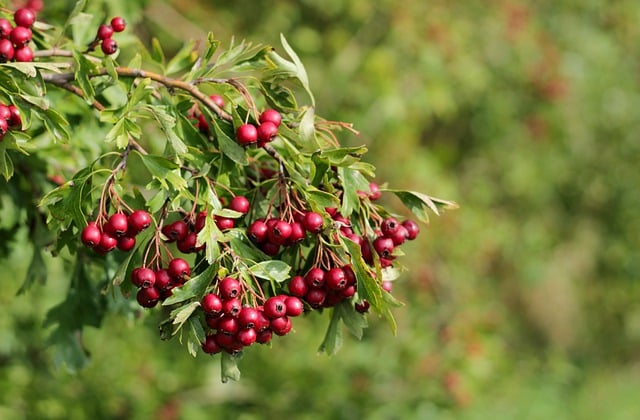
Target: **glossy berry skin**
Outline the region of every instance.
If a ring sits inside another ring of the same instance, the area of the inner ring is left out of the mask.
[[[215,335],[211,334],[210,334],[206,336],[205,340],[202,344],[202,351],[208,354],[216,354],[222,351],[222,347],[219,346],[215,339]]]
[[[19,9],[15,11],[14,16],[14,21],[16,25],[21,27],[30,28],[36,20],[36,16],[33,10],[25,7]]]
[[[202,304],[202,310],[207,314],[216,314],[222,311],[222,300],[219,296],[214,293],[207,293],[202,299],[201,306]]]
[[[117,244],[117,238],[114,237],[105,232],[103,232],[101,236],[100,241],[95,247],[96,251],[100,253],[106,253],[111,251],[116,248]]]
[[[356,291],[356,289],[355,285],[349,285],[340,291],[340,297],[341,295],[343,299],[348,299],[354,296]]]
[[[279,296],[275,296],[267,299],[264,304],[264,315],[268,318],[272,320],[286,315],[286,305],[283,299]]]
[[[297,297],[293,296],[289,296],[285,298],[286,314],[287,316],[294,317],[298,316],[304,312],[304,306],[302,301]]]
[[[257,142],[258,138],[258,132],[256,127],[252,124],[244,124],[237,128],[236,135],[238,142],[242,145],[248,145]]]
[[[163,227],[161,231],[168,238],[168,242],[178,241],[185,238],[188,232],[188,225],[183,220],[179,220]]]
[[[406,229],[408,233],[407,235],[407,239],[411,240],[415,239],[418,235],[420,230],[418,225],[415,221],[411,220],[405,220],[402,224],[402,226]]]
[[[407,230],[403,225],[399,225],[397,229],[394,233],[389,236],[393,241],[395,247],[402,245],[408,238],[409,234]]]
[[[276,335],[283,336],[287,334],[291,331],[292,327],[292,323],[290,318],[287,315],[271,320],[270,327],[271,329]]]
[[[383,290],[384,290],[387,292],[391,293],[391,292],[393,288],[393,283],[390,281],[383,281],[381,286]]]
[[[334,267],[327,271],[324,276],[326,288],[327,287],[332,290],[340,290],[345,288],[347,284],[347,280],[343,269],[338,267]]]
[[[230,201],[229,205],[229,209],[236,211],[240,213],[245,214],[249,212],[250,206],[249,200],[246,197],[242,196],[236,196]]]
[[[138,267],[132,271],[131,276],[131,282],[137,287],[144,288],[148,288],[154,286],[156,280],[156,276],[154,271],[146,267]]]
[[[10,127],[15,127],[20,128],[22,125],[22,121],[20,112],[17,107],[16,108],[13,104],[8,106],[10,113],[10,117],[8,121]]]
[[[90,221],[87,225],[83,230],[81,236],[81,240],[86,247],[92,248],[96,246],[100,243],[100,238],[101,240],[102,233],[100,229],[97,225],[95,221]]]
[[[261,220],[256,220],[251,224],[247,230],[247,236],[255,243],[261,243],[265,241],[267,237],[268,228],[265,222]]]
[[[294,222],[290,224],[291,226],[291,233],[287,239],[286,245],[294,245],[304,240],[305,236],[306,236],[306,232],[302,223],[298,222]]]
[[[103,40],[101,44],[101,48],[102,52],[106,55],[110,55],[114,54],[117,50],[118,49],[118,45],[116,41],[112,38],[108,38]]]
[[[262,123],[258,126],[257,131],[258,140],[265,143],[272,141],[275,136],[277,135],[278,131],[278,127],[273,123],[268,121]]]
[[[150,226],[152,221],[151,217],[149,213],[143,210],[135,210],[129,215],[127,220],[128,224],[128,232],[131,233],[136,234],[144,230]]]
[[[219,292],[222,299],[226,300],[240,296],[241,287],[240,282],[234,278],[230,277],[225,277],[220,281],[219,288]]]
[[[31,41],[32,37],[32,31],[29,29],[21,26],[17,26],[11,31],[10,35],[10,39],[14,46],[14,47],[19,48],[25,45]]]
[[[136,296],[137,301],[142,307],[149,308],[156,306],[160,298],[160,292],[154,287],[150,287],[148,288],[141,288],[138,292]]]
[[[8,39],[10,34],[13,29],[13,26],[9,20],[2,18],[0,18],[0,39]]]
[[[215,222],[217,227],[221,230],[225,230],[232,229],[235,225],[235,221],[234,219],[220,216],[215,216]]]
[[[9,128],[8,122],[6,120],[2,119],[0,119],[0,141],[1,141],[8,130]]]
[[[122,251],[126,252],[130,251],[134,247],[136,243],[136,239],[134,237],[125,235],[118,238],[117,239],[117,248]]]
[[[369,187],[370,191],[368,195],[369,199],[373,201],[374,201],[378,200],[381,196],[381,192],[379,187],[377,183],[370,182]]]
[[[302,223],[306,230],[312,233],[318,233],[322,230],[324,221],[322,217],[319,213],[313,212],[306,212],[303,218]]]
[[[235,317],[224,315],[218,322],[218,331],[228,335],[232,335],[237,333],[239,329],[239,325],[238,321]]]
[[[185,254],[190,253],[197,252],[197,234],[194,232],[190,232],[182,239],[177,241],[176,243],[178,250]]]
[[[364,313],[368,312],[370,305],[368,301],[364,300],[361,302],[357,303],[354,305],[357,312],[358,311],[360,313]]]
[[[115,17],[111,19],[110,24],[113,29],[113,31],[117,32],[121,32],[125,30],[126,26],[126,21],[121,17]]]
[[[242,309],[242,303],[237,297],[228,299],[222,301],[222,312],[227,315],[234,317],[238,317]]]
[[[259,122],[262,123],[270,122],[276,126],[277,129],[281,123],[282,117],[280,113],[277,111],[273,109],[267,109],[260,114],[259,118]]]
[[[172,278],[179,281],[185,281],[189,277],[191,273],[190,268],[188,262],[181,258],[175,258],[170,261],[167,269]]]
[[[270,242],[265,242],[260,245],[260,248],[266,255],[271,256],[275,256],[279,253],[280,249],[280,245]]]
[[[324,286],[325,282],[325,271],[320,268],[316,267],[309,270],[305,275],[305,279],[306,283],[309,288],[319,288]]]
[[[390,236],[394,234],[398,229],[401,225],[398,221],[398,220],[392,217],[391,217],[384,219],[381,225],[381,230],[384,236]]]
[[[280,245],[284,244],[292,233],[292,229],[291,225],[287,222],[282,220],[279,220],[269,229],[268,234],[268,240],[272,243]]]
[[[32,10],[36,13],[42,10],[44,5],[42,0],[28,0],[25,6],[26,7]]]
[[[25,45],[14,50],[14,60],[17,62],[32,62],[34,57],[34,55],[33,51],[29,46]]]
[[[0,104],[0,120],[4,120],[8,122],[6,123],[9,124],[9,120],[11,117],[11,112],[8,106],[4,105],[5,104]]]
[[[258,309],[251,307],[245,307],[241,309],[238,315],[238,321],[241,328],[254,328],[258,324],[260,316],[260,312]]]
[[[288,287],[290,294],[294,296],[300,297],[304,297],[308,290],[308,287],[305,280],[303,276],[298,275],[293,277],[289,280]]]
[[[114,32],[113,28],[109,25],[103,24],[98,27],[97,36],[97,38],[103,41],[107,39],[111,38]]]
[[[271,341],[273,332],[269,329],[264,330],[257,333],[256,342],[260,343],[261,344],[266,344],[270,342]]]
[[[158,288],[161,291],[166,291],[172,288],[172,279],[170,275],[166,269],[160,269],[155,272],[155,280],[154,287]]]
[[[390,256],[393,250],[394,246],[393,240],[391,238],[383,237],[377,237],[373,242],[373,247],[380,257],[387,258]]]
[[[327,296],[327,294],[325,290],[321,288],[310,288],[304,298],[310,306],[314,308],[318,308],[322,306]]]
[[[9,62],[14,58],[15,50],[11,41],[7,39],[0,39],[0,63]]]
[[[107,222],[104,227],[104,231],[117,237],[122,236],[127,233],[128,227],[128,219],[127,215],[121,212],[116,212],[110,216]]]
[[[241,329],[236,335],[237,340],[244,346],[249,346],[255,342],[256,342],[257,336],[257,332],[252,328],[247,328],[245,329]]]

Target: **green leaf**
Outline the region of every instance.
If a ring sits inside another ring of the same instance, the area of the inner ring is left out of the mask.
[[[164,65],[165,61],[165,56],[160,41],[155,37],[153,37],[151,43],[151,58],[156,62],[161,65]]]
[[[217,269],[217,265],[213,264],[206,268],[203,272],[191,278],[181,286],[173,289],[173,295],[166,299],[162,304],[164,306],[169,306],[178,303],[180,303],[192,298],[197,298],[199,300],[203,296],[205,291],[210,284],[215,275]]]
[[[194,301],[172,311],[171,315],[173,319],[172,323],[175,327],[173,333],[174,336],[182,327],[186,321],[190,318],[193,313],[200,305],[200,301]]]
[[[254,246],[240,229],[233,229],[227,234],[230,238],[230,243],[231,247],[234,251],[234,253],[245,260],[257,262],[268,260],[271,258]]]
[[[169,189],[167,182],[171,184],[175,189],[180,190],[186,188],[187,184],[185,179],[181,177],[178,170],[179,165],[165,158],[158,156],[138,153],[142,161],[149,171],[152,176],[166,189]]]
[[[454,202],[435,198],[418,192],[398,190],[383,190],[394,193],[413,214],[421,221],[425,223],[429,222],[428,210],[430,210],[439,216],[439,211],[438,206],[441,206],[445,209],[455,209],[459,206]]]
[[[239,165],[246,166],[248,162],[245,149],[232,139],[222,130],[217,121],[213,119],[214,124],[214,128],[216,136],[220,149],[225,156],[229,157],[233,161]]]
[[[226,352],[221,352],[221,379],[223,383],[227,383],[230,380],[239,381],[241,374],[237,364],[238,361],[241,357],[241,353],[232,355]]]
[[[29,267],[23,283],[16,294],[18,295],[22,294],[30,289],[33,284],[38,283],[43,284],[46,282],[48,271],[43,258],[42,251],[38,246],[35,246],[32,258],[29,264]]]
[[[343,188],[342,207],[341,205],[340,213],[345,217],[349,217],[354,210],[358,208],[359,204],[359,198],[358,191],[367,191],[369,188],[369,182],[360,172],[349,168],[342,167],[338,167],[338,175],[341,181]]]
[[[161,128],[175,152],[180,155],[187,153],[188,149],[182,140],[177,135],[175,130],[176,124],[176,118],[168,113],[168,108],[160,106],[154,106],[145,108],[149,110],[158,122]]]
[[[254,276],[280,283],[285,281],[290,278],[289,271],[290,273],[291,267],[283,261],[277,260],[269,260],[267,261],[263,261],[249,267],[248,269]]]
[[[83,54],[82,54],[77,50],[73,50],[73,55],[75,66],[75,79],[83,93],[84,98],[87,103],[92,103],[95,95],[95,90],[90,80],[89,75],[95,70],[95,65]]]
[[[223,236],[222,232],[218,228],[212,215],[209,214],[205,220],[205,224],[202,230],[197,234],[197,246],[205,245],[205,258],[209,264],[213,264],[220,256],[220,247],[218,243],[222,238]]]
[[[304,149],[309,150],[317,150],[319,147],[316,137],[315,124],[315,111],[313,107],[307,107],[302,116],[299,127],[300,138],[302,141],[302,145]]]
[[[302,62],[287,41],[282,32],[280,38],[283,47],[289,56],[292,60],[295,66],[295,75],[300,81],[303,87],[307,92],[310,98],[312,106],[315,106],[315,99],[312,92],[310,88],[309,82],[306,70]]]
[[[341,313],[334,308],[332,310],[332,315],[323,340],[319,348],[319,352],[324,352],[330,355],[335,355],[341,347],[343,342],[343,335],[339,324],[341,317]]]
[[[168,63],[165,71],[167,75],[169,75],[182,72],[190,68],[194,63],[197,58],[196,46],[195,41],[190,41],[183,46],[173,57]]]
[[[358,147],[346,147],[324,150],[319,155],[320,157],[327,160],[330,165],[341,166],[348,166],[357,161],[367,152],[367,148],[363,145]]]
[[[326,208],[338,207],[340,203],[339,199],[334,195],[324,191],[314,188],[316,187],[307,186],[306,190],[306,194],[311,205],[314,211],[321,211]]]
[[[351,334],[357,338],[362,340],[363,333],[367,326],[367,321],[366,317],[362,314],[355,310],[354,306],[350,303],[346,301],[343,301],[335,307],[337,311],[340,311],[340,315],[345,325]]]
[[[6,149],[6,144],[0,141],[0,171],[7,182],[12,177],[14,173],[14,166],[12,161]]]

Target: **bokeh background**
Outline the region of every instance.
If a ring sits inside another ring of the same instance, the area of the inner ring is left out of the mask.
[[[69,419],[100,418],[208,419],[212,418],[381,419],[640,419],[637,394],[640,386],[640,191],[640,77],[640,2],[634,0],[474,1],[416,0],[186,1],[89,1],[92,12],[125,17],[136,34],[146,40],[155,35],[170,52],[190,39],[204,39],[209,30],[226,45],[232,36],[279,47],[282,32],[306,65],[321,116],[354,123],[361,136],[344,136],[344,143],[369,147],[368,159],[378,167],[378,181],[457,201],[462,208],[433,219],[417,241],[405,246],[410,270],[395,287],[394,294],[407,305],[395,311],[400,329],[394,338],[384,321],[373,318],[362,343],[348,336],[342,350],[334,358],[316,354],[328,319],[312,316],[295,321],[295,334],[276,340],[271,348],[251,348],[241,361],[242,379],[237,383],[221,384],[218,359],[191,358],[178,342],[160,342],[154,318],[136,320],[110,315],[100,328],[86,330],[84,340],[93,360],[82,370],[73,374],[56,364],[45,342],[50,331],[42,324],[48,309],[63,300],[69,282],[59,262],[49,261],[49,283],[16,297],[32,251],[23,240],[7,244],[13,255],[0,261],[0,418]],[[63,19],[75,2],[45,1],[44,20]],[[123,33],[121,48],[133,47]]]

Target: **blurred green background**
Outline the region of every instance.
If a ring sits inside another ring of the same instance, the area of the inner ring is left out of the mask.
[[[382,320],[373,319],[362,343],[349,337],[340,353],[332,358],[315,354],[328,320],[314,315],[294,322],[295,334],[274,341],[273,347],[249,349],[241,362],[242,380],[221,385],[218,360],[200,356],[193,360],[177,342],[165,343],[157,338],[156,319],[134,320],[111,315],[100,329],[86,330],[85,340],[93,361],[76,375],[55,367],[42,324],[46,311],[64,298],[68,282],[58,261],[48,261],[51,275],[47,284],[15,297],[32,251],[21,241],[9,244],[13,256],[1,260],[0,319],[0,419],[159,418],[434,419],[633,419],[640,418],[637,390],[640,385],[640,201],[639,186],[640,128],[640,2],[635,0],[477,1],[412,0],[238,1],[128,1],[90,2],[96,13],[124,15],[143,39],[156,35],[169,50],[211,31],[226,44],[232,36],[279,47],[282,32],[306,64],[321,116],[352,122],[363,134],[344,138],[345,143],[368,145],[368,159],[378,167],[377,181],[457,201],[462,208],[435,218],[405,250],[410,271],[393,291],[406,305],[396,311],[399,329],[395,338]],[[43,20],[62,19],[74,2],[46,3]]]

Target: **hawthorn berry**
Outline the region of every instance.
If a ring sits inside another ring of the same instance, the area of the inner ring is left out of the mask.
[[[0,39],[0,63],[9,62],[14,58],[15,50],[11,41],[7,39]]]
[[[135,210],[127,217],[128,227],[128,231],[131,233],[136,234],[147,228],[151,225],[152,220],[150,214],[144,210]]]
[[[257,332],[252,328],[246,328],[238,331],[236,335],[238,342],[245,346],[249,346],[255,342],[257,338]]]
[[[170,261],[167,269],[172,278],[179,281],[185,281],[189,277],[191,273],[190,268],[188,262],[181,258],[175,258]]]
[[[267,299],[264,304],[264,313],[266,317],[272,320],[286,315],[286,309],[287,311],[286,305],[283,299],[279,296],[275,296]]]
[[[354,308],[355,306],[356,311],[361,312],[359,313],[364,313],[368,312],[370,305],[368,301],[367,300],[363,300],[362,302],[355,303]]]
[[[0,39],[8,39],[10,34],[13,29],[13,27],[9,20],[8,20],[4,18],[0,18]]]
[[[392,238],[382,237],[377,237],[373,242],[373,247],[380,257],[387,258],[390,256],[393,251],[394,245]]]
[[[100,241],[94,248],[100,253],[106,253],[116,248],[117,244],[117,238],[111,235],[104,231],[101,236]]]
[[[271,341],[273,332],[269,329],[265,329],[257,333],[256,342],[260,343],[261,344],[266,344],[270,342]]]
[[[215,222],[217,227],[221,230],[225,230],[232,229],[235,225],[235,221],[234,219],[216,215],[215,218]]]
[[[267,234],[268,238],[270,242],[275,244],[280,245],[284,244],[292,233],[292,229],[291,224],[283,220],[279,220],[270,228]]]
[[[304,297],[308,290],[308,287],[304,277],[299,275],[293,277],[289,280],[288,287],[290,293],[294,296],[300,297]]]
[[[314,308],[318,308],[322,306],[327,296],[327,292],[323,288],[313,287],[308,289],[308,291],[304,298],[310,306]]]
[[[390,281],[383,281],[381,285],[382,289],[386,291],[387,292],[391,293],[391,292],[393,288],[393,283]]]
[[[188,233],[188,226],[186,222],[182,220],[179,220],[165,226],[160,231],[167,237],[169,242],[177,241],[183,239]]]
[[[374,183],[375,182],[370,182],[369,185],[370,192],[369,192],[368,196],[370,200],[374,201],[378,200],[381,196],[381,192],[379,187],[378,184]]]
[[[340,290],[346,288],[347,282],[346,278],[343,268],[335,267],[328,270],[325,274],[324,278],[326,287],[332,290]]]
[[[21,127],[22,123],[21,115],[19,110],[18,109],[18,108],[13,105],[9,105],[8,107],[10,111],[10,117],[8,121],[10,127]]]
[[[324,221],[320,214],[315,212],[310,211],[305,213],[303,218],[302,223],[306,230],[312,233],[318,233],[322,230]]]
[[[219,346],[215,339],[215,335],[211,334],[209,334],[205,337],[205,341],[202,344],[202,349],[205,353],[210,354],[216,354],[222,351],[222,347]]]
[[[125,236],[118,237],[117,240],[117,248],[122,251],[125,252],[130,251],[135,246],[136,242],[136,241],[135,237],[131,236],[123,235]]]
[[[259,122],[263,124],[267,122],[274,124],[277,129],[281,123],[282,118],[281,114],[277,111],[273,109],[267,109],[260,114],[259,118]]]
[[[178,250],[185,254],[190,253],[197,252],[197,234],[194,232],[188,232],[183,239],[177,241],[176,244]]]
[[[14,60],[17,62],[32,62],[34,57],[34,55],[33,51],[29,46],[25,45],[14,50]]]
[[[223,300],[234,298],[240,295],[241,287],[240,282],[234,278],[230,277],[225,277],[220,281],[219,288],[219,293]]]
[[[148,288],[154,286],[156,279],[156,275],[154,271],[149,268],[145,267],[138,267],[132,271],[131,276],[131,281],[136,287],[143,288]]]
[[[237,333],[239,329],[239,324],[237,318],[227,315],[223,315],[218,322],[218,331],[228,335],[232,335]]]
[[[243,307],[238,315],[238,321],[241,328],[254,328],[257,324],[259,320],[260,314],[259,310],[255,308],[251,307]]]
[[[229,298],[222,301],[222,312],[227,315],[234,317],[238,317],[238,316],[242,309],[242,305],[241,300],[236,297],[232,297],[234,298]]]
[[[254,242],[259,244],[266,240],[268,231],[268,227],[264,221],[260,220],[256,220],[251,224],[247,230],[247,236]]]
[[[111,27],[112,27],[115,32],[121,32],[125,30],[126,26],[126,21],[121,17],[117,16],[113,18],[112,18],[110,22]]]
[[[218,295],[213,293],[209,293],[203,297],[202,302],[201,300],[201,305],[205,313],[209,314],[213,314],[218,313],[222,311],[222,300]]]
[[[223,108],[224,108],[225,104],[225,102],[223,98],[219,95],[213,94],[214,95],[210,95],[210,98],[218,107]]]
[[[11,31],[10,35],[10,39],[13,44],[15,48],[19,48],[25,45],[31,41],[32,37],[32,32],[29,28],[18,26]]]
[[[106,55],[111,55],[117,52],[118,46],[117,42],[112,38],[107,38],[103,40],[102,39],[101,48],[102,52]]]
[[[419,233],[420,230],[418,225],[415,221],[411,220],[405,220],[402,224],[402,226],[406,229],[408,233],[407,235],[407,239],[412,240],[416,238]]]
[[[21,27],[30,28],[36,20],[36,16],[33,10],[27,7],[23,7],[15,11],[14,16],[14,21],[16,25]]]
[[[291,320],[288,316],[284,315],[284,316],[277,318],[272,319],[270,323],[270,327],[273,332],[277,335],[282,336],[288,334],[292,328],[292,324]]]
[[[395,232],[389,236],[389,237],[393,240],[394,246],[399,246],[403,244],[408,237],[409,234],[407,229],[402,225],[399,225]]]
[[[168,270],[164,269],[158,269],[155,273],[155,281],[154,286],[161,291],[165,291],[170,289],[172,285],[172,280]]]
[[[325,271],[320,268],[316,267],[310,269],[305,275],[305,280],[308,287],[313,288],[319,288],[324,286],[325,282]]]
[[[306,232],[301,222],[294,222],[289,225],[291,225],[291,233],[287,239],[285,245],[290,246],[294,245],[303,241],[306,235]]]
[[[340,297],[341,295],[343,299],[348,299],[354,296],[356,291],[356,289],[355,285],[349,285],[340,291]]]
[[[258,138],[258,132],[256,126],[252,124],[244,124],[237,128],[236,135],[238,142],[242,145],[248,145],[257,142]]]
[[[390,236],[394,234],[398,229],[401,225],[398,221],[398,220],[392,217],[387,217],[389,218],[384,219],[381,225],[381,230],[384,236]]]
[[[114,32],[113,28],[109,25],[105,24],[101,24],[98,28],[97,34],[97,38],[103,41],[107,39],[111,38]]]
[[[128,219],[127,215],[121,212],[116,212],[110,216],[107,222],[103,227],[104,231],[114,236],[118,237],[123,236],[127,232],[128,228]]]
[[[267,121],[260,124],[257,128],[257,136],[260,141],[266,143],[271,141],[277,135],[278,131],[278,127],[273,122]]]
[[[154,287],[150,287],[146,288],[140,288],[137,294],[136,298],[138,302],[142,307],[149,308],[155,307],[160,298],[160,294],[159,290]]]
[[[44,4],[43,0],[28,0],[25,6],[26,7],[32,10],[36,13],[42,10],[44,5]]]
[[[289,316],[294,317],[298,316],[304,312],[304,306],[302,302],[298,297],[294,296],[287,296],[284,301],[286,308],[286,315]]]
[[[237,196],[233,197],[229,204],[229,209],[245,214],[249,212],[250,206],[249,200],[246,197],[242,196]]]
[[[95,221],[90,221],[87,225],[83,230],[81,236],[81,240],[86,247],[92,248],[96,246],[100,243],[102,233],[100,229],[97,225]]]
[[[269,242],[265,242],[261,244],[260,243],[260,248],[266,255],[271,256],[275,256],[279,253],[280,249],[280,245],[275,243]]]

